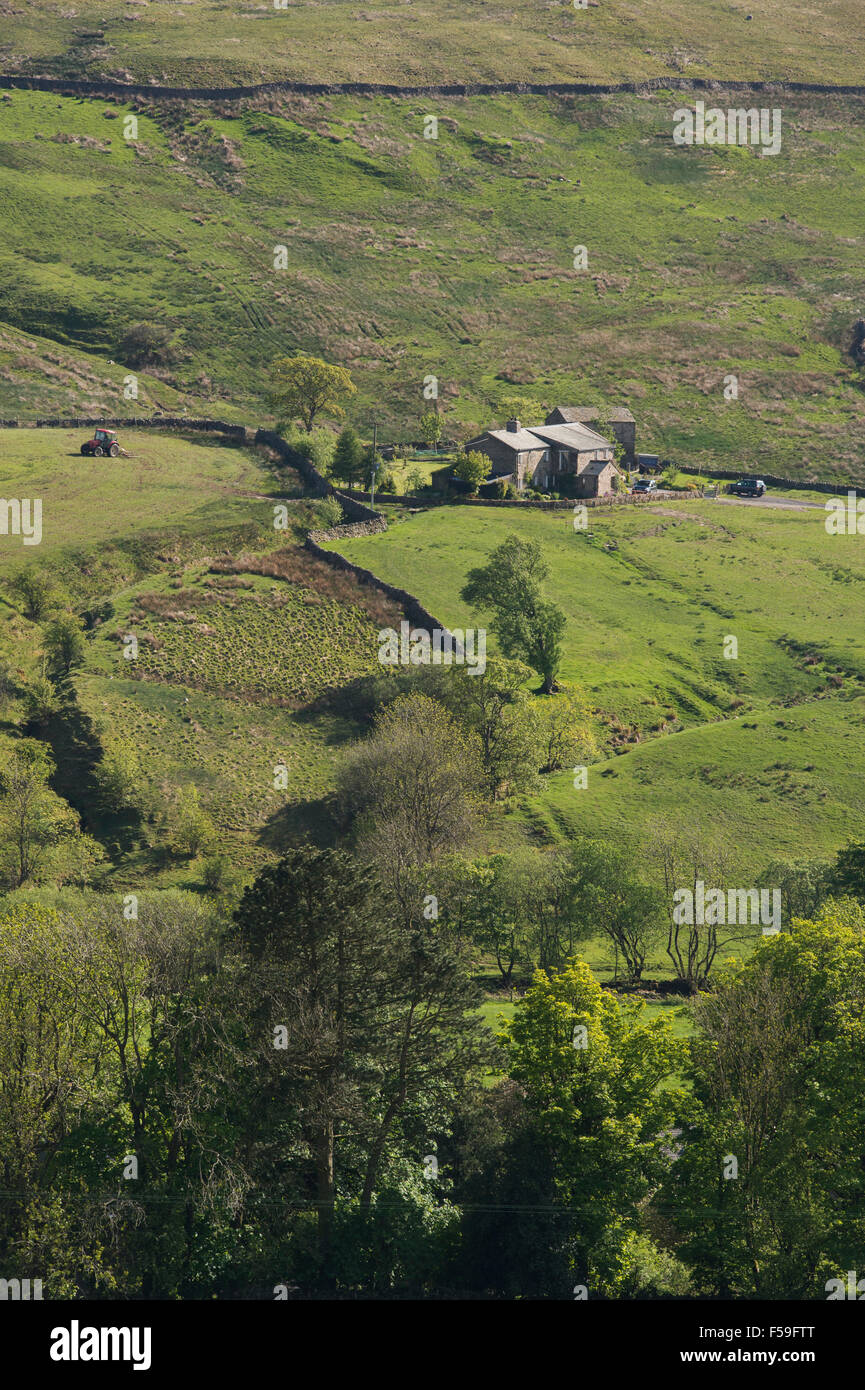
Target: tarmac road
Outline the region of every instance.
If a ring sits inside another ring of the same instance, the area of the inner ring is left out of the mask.
[[[825,510],[824,504],[808,501],[802,501],[786,498],[776,498],[765,495],[761,497],[749,498],[740,498],[729,496],[719,496],[714,501],[728,505],[735,505],[751,507],[763,507],[794,510],[811,509]]]

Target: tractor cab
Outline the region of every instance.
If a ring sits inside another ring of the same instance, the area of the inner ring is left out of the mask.
[[[98,457],[105,455],[116,457],[120,454],[120,448],[115,431],[97,427],[94,432],[93,437],[81,446],[81,454]]]

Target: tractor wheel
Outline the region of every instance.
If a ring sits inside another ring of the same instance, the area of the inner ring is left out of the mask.
[[[96,446],[92,451],[94,457],[103,457],[103,451],[100,446]]]
[[[80,451],[83,456],[88,456],[90,452],[86,445],[82,445]]]
[[[112,444],[109,450],[110,457],[117,457],[119,453],[119,448],[116,444]]]

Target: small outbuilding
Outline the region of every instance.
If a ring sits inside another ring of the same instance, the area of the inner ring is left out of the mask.
[[[615,479],[619,472],[616,466],[612,461],[599,459],[589,463],[585,469],[575,477],[575,496],[583,498],[608,496],[615,491]]]

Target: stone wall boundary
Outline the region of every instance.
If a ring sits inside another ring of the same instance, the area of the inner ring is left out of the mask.
[[[323,560],[334,568],[350,572],[363,584],[374,588],[400,606],[409,621],[417,627],[432,632],[437,629],[443,632],[449,632],[444,624],[440,622],[422,605],[417,597],[381,579],[372,572],[352,562],[339,552],[323,548],[312,536],[307,537],[306,548],[318,558]]]

